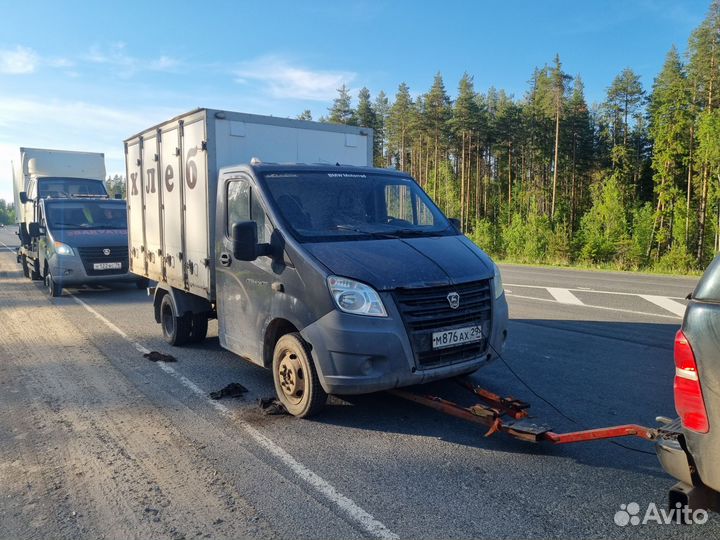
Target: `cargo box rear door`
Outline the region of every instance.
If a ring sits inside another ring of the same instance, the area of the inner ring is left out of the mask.
[[[129,246],[130,252],[129,257],[130,271],[136,274],[147,276],[144,252],[144,216],[140,151],[141,139],[135,139],[127,144],[126,154],[127,180],[128,221],[129,233]]]
[[[185,199],[185,240],[187,277],[190,290],[198,294],[207,294],[210,289],[210,269],[208,200],[207,160],[205,122],[203,117],[197,117],[197,119],[185,124],[183,128],[183,139],[182,144]]]
[[[166,280],[172,286],[183,289],[185,285],[183,272],[184,264],[184,257],[182,241],[183,223],[182,178],[180,150],[179,129],[177,125],[165,128],[161,135],[160,152],[162,182],[161,182],[163,205],[162,219],[163,223],[163,250]]]
[[[145,221],[145,242],[147,265],[147,274],[149,278],[158,281],[162,281],[162,234],[160,218],[159,160],[157,134],[151,134],[144,137],[142,149],[142,156]]]

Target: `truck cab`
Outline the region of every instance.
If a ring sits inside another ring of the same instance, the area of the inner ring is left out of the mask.
[[[434,381],[470,373],[495,358],[506,340],[508,313],[498,267],[445,216],[409,175],[395,171],[362,167],[259,164],[224,168],[218,173],[213,267],[216,290],[214,311],[218,319],[220,345],[255,363],[272,369],[278,398],[293,415],[304,417],[318,412],[328,394],[359,394]],[[184,331],[190,336],[194,325],[178,321],[171,302],[184,293],[163,294],[161,286],[160,300],[156,294],[157,314],[167,340],[174,344]]]
[[[72,198],[48,196],[40,200],[38,207],[39,222],[32,222],[29,228],[33,251],[38,255],[35,263],[51,297],[60,296],[64,287],[114,282],[138,282],[138,277],[128,273],[127,226],[127,213],[125,202],[104,197],[76,197]]]

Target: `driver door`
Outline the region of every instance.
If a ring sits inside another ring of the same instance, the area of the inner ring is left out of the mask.
[[[216,243],[216,291],[220,342],[223,347],[259,365],[263,365],[263,330],[270,313],[272,297],[271,260],[267,257],[260,257],[254,261],[240,261],[233,257],[231,233],[233,223],[245,221],[255,221],[258,226],[258,242],[267,242],[268,233],[265,214],[253,191],[253,187],[249,178],[242,176],[226,179],[223,186],[225,201],[225,214],[222,225],[224,230],[215,232],[222,240]]]

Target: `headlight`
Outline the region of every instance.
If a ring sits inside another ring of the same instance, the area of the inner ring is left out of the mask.
[[[61,242],[55,241],[54,244],[54,249],[57,255],[73,255],[73,249],[69,246]]]
[[[327,280],[329,290],[337,306],[341,311],[353,314],[380,317],[386,317],[387,314],[383,304],[377,292],[369,286],[359,282],[346,278],[334,276],[329,276]]]
[[[502,295],[504,291],[500,270],[496,263],[494,266],[494,295],[496,300]]]

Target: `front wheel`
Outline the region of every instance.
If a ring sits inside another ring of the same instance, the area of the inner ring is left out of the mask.
[[[326,403],[327,395],[321,385],[308,348],[301,336],[296,333],[283,335],[278,341],[274,350],[272,370],[277,397],[291,415],[298,417],[306,418],[318,413]]]
[[[191,319],[185,315],[179,316],[176,307],[170,294],[165,294],[162,299],[160,307],[161,323],[164,338],[170,345],[177,346],[185,345],[190,337],[191,327]]]
[[[27,257],[23,255],[19,257],[22,259],[20,260],[24,277],[29,278],[30,278],[30,269],[28,264]]]
[[[49,271],[45,277],[45,284],[48,295],[52,298],[60,297],[62,294],[62,290],[63,288],[61,284],[55,282],[52,275]]]

